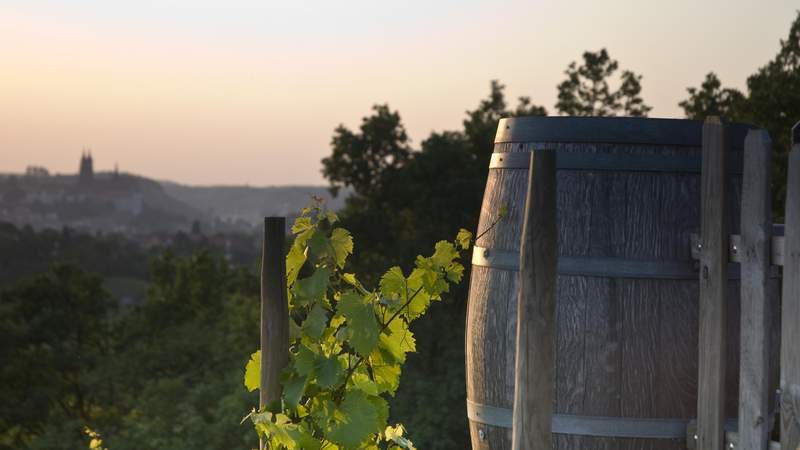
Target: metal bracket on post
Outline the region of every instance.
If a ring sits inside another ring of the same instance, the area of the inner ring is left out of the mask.
[[[784,262],[784,226],[781,224],[773,224],[773,234],[771,246],[771,264],[774,266],[783,266]],[[729,242],[728,246],[729,262],[734,263],[740,263],[741,259],[739,251],[741,247],[741,236],[737,234],[733,234],[729,236]],[[690,236],[690,246],[692,259],[699,260],[702,249],[701,239],[698,233],[692,233]]]
[[[737,428],[737,419],[728,419],[725,424],[725,450],[735,450],[739,449],[739,434]],[[686,435],[686,448],[689,450],[697,450],[697,420],[692,420],[687,424]],[[769,450],[781,450],[780,442],[770,441],[768,445]],[[770,430],[775,426],[775,415],[770,415]],[[749,450],[747,449],[740,449],[742,450]]]

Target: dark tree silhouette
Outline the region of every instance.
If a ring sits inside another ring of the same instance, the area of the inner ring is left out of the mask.
[[[614,116],[621,115],[645,117],[652,108],[645,104],[641,96],[641,82],[642,76],[627,70],[623,71],[620,78],[620,87],[613,92],[608,80],[618,71],[619,65],[616,60],[611,59],[606,49],[602,49],[597,52],[584,52],[582,65],[578,66],[576,62],[571,62],[565,72],[567,79],[558,85],[558,100],[556,104],[557,111],[561,114],[575,116]]]

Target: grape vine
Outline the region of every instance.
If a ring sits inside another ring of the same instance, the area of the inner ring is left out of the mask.
[[[387,425],[389,410],[386,396],[393,396],[398,388],[402,366],[408,352],[415,352],[415,341],[409,325],[424,314],[432,301],[436,301],[463,277],[464,268],[458,261],[462,252],[470,247],[473,235],[462,228],[453,242],[439,241],[430,257],[416,257],[413,270],[407,275],[398,267],[391,267],[381,278],[376,289],[367,289],[354,274],[345,272],[345,264],[355,245],[349,231],[336,226],[339,217],[316,204],[304,209],[292,228],[294,240],[286,259],[290,322],[290,348],[289,363],[282,373],[282,399],[258,411],[253,410],[247,417],[270,448],[291,450],[414,449],[401,424]],[[246,365],[244,383],[251,392],[258,388],[260,373],[260,352],[255,352]]]

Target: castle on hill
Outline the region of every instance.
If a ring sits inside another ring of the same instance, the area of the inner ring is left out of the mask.
[[[81,186],[90,186],[95,180],[95,174],[93,166],[93,158],[90,150],[84,149],[81,155],[78,176],[78,184]],[[118,168],[116,165],[112,174],[112,180],[119,180],[119,173]]]

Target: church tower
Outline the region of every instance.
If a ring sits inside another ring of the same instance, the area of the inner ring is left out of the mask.
[[[79,174],[79,184],[84,185],[92,184],[91,183],[93,180],[93,160],[90,151],[84,150],[81,157]]]

